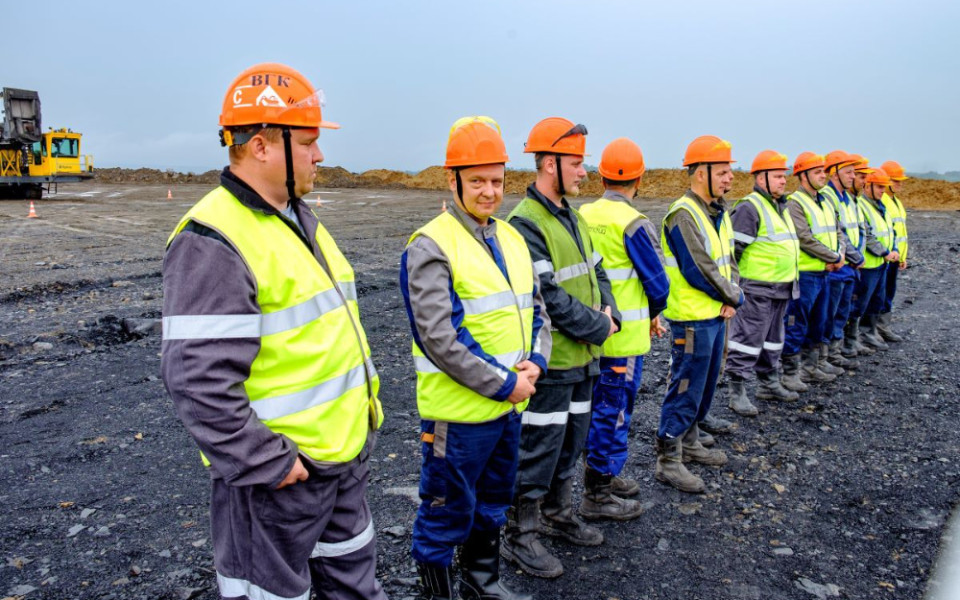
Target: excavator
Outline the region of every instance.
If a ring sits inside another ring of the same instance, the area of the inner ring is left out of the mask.
[[[94,177],[92,156],[80,154],[82,134],[66,128],[50,129],[46,132],[42,132],[39,94],[35,91],[3,87],[2,92],[3,119],[0,125],[0,199],[41,199],[45,188],[48,193],[60,183],[88,181]]]

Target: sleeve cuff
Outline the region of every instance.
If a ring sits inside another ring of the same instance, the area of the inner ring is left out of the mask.
[[[506,379],[500,388],[491,398],[492,400],[499,401],[505,401],[513,391],[516,386],[517,380],[517,376],[515,372],[509,371]]]
[[[547,373],[547,362],[544,356],[538,353],[532,353],[528,360],[529,360],[535,364],[542,370],[541,377]]]

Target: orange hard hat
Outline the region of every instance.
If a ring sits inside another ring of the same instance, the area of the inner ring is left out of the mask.
[[[891,180],[887,173],[881,168],[877,168],[867,175],[865,179],[865,184],[875,184],[883,186],[888,186],[891,184]]]
[[[706,135],[696,138],[687,148],[684,157],[683,166],[686,167],[693,165],[704,163],[730,163],[737,162],[731,159],[731,143],[716,136]]]
[[[908,179],[903,168],[898,162],[890,160],[883,163],[881,167],[888,175],[892,181],[903,181]]]
[[[754,173],[771,170],[787,170],[787,156],[773,150],[763,150],[755,158],[752,164],[750,173]]]
[[[262,124],[294,127],[338,129],[340,125],[322,120],[321,109],[324,102],[323,90],[316,90],[306,78],[297,71],[285,65],[274,63],[262,63],[248,68],[237,77],[228,89],[219,119],[219,125],[227,127]]]
[[[446,149],[446,157],[445,168],[451,168],[492,164],[503,164],[509,160],[498,123],[489,117],[473,116],[458,119],[451,128]]]
[[[809,170],[819,167],[823,167],[825,163],[823,156],[812,152],[807,151],[799,154],[795,160],[793,167],[793,174],[798,175],[803,172]]]
[[[601,176],[611,181],[629,181],[640,178],[645,171],[644,159],[640,147],[630,139],[623,137],[614,140],[606,146],[602,154],[598,170]]]
[[[525,144],[524,153],[532,153],[543,152],[557,154],[565,154],[585,156],[585,137],[588,133],[585,126],[560,117],[549,117],[539,122],[533,127]]]
[[[851,161],[853,161],[854,166],[856,172],[866,174],[873,172],[873,169],[868,166],[869,160],[865,158],[861,155],[852,153],[848,155]]]
[[[850,165],[855,165],[857,161],[849,154],[842,150],[834,150],[825,155],[824,160],[824,166],[828,171],[832,168],[836,167],[838,169]]]

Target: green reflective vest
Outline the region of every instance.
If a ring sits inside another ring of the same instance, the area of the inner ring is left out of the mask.
[[[877,240],[888,252],[894,248],[895,233],[890,212],[881,215],[878,209],[862,194],[858,199],[858,205],[863,222],[870,229]],[[881,267],[885,262],[883,256],[878,256],[866,249],[864,253],[864,261],[863,268],[869,269]]]
[[[799,245],[793,221],[789,216],[783,217],[777,208],[760,193],[754,192],[739,201],[737,205],[746,202],[753,205],[759,217],[759,225],[756,237],[734,231],[735,240],[747,244],[738,262],[741,278],[767,282],[792,282],[798,278]]]
[[[247,208],[222,186],[212,191],[187,212],[168,239],[168,246],[191,220],[218,232],[240,254],[256,283],[256,298],[260,315],[164,316],[164,339],[210,339],[236,337],[259,337],[261,346],[243,386],[256,415],[268,428],[291,439],[305,455],[322,463],[343,463],[354,459],[365,445],[370,428],[380,426],[383,412],[378,398],[379,380],[372,363],[366,337],[360,324],[353,270],[323,226],[318,224],[315,241],[332,274],[332,280],[305,244],[280,217]]]
[[[530,357],[533,325],[533,269],[530,256],[523,237],[507,223],[496,219],[496,238],[502,252],[509,279],[505,278],[483,243],[478,240],[450,213],[444,212],[413,234],[407,244],[423,235],[434,241],[449,261],[453,288],[462,303],[464,313],[463,326],[486,354],[493,356],[501,365],[516,372],[515,365]],[[512,410],[522,411],[529,401],[514,405],[505,401],[495,401],[459,384],[431,362],[414,342],[412,348],[417,375],[417,403],[421,419],[470,423],[491,421]],[[498,370],[495,366],[477,359],[477,367]]]
[[[734,261],[734,233],[728,213],[724,212],[719,232],[714,226],[712,221],[705,211],[700,201],[685,195],[673,202],[663,220],[661,231],[661,243],[665,261],[665,270],[669,280],[669,293],[664,316],[671,321],[691,321],[712,319],[719,316],[723,303],[690,285],[682,274],[676,258],[667,242],[666,224],[670,216],[679,210],[686,210],[693,216],[704,242],[705,249],[718,268],[722,276],[728,280],[732,280],[732,265]]]
[[[832,207],[836,217],[851,243],[854,247],[859,248],[861,235],[860,230],[860,218],[858,209],[856,203],[853,199],[846,203],[842,201],[832,187],[828,185],[822,189],[820,193],[825,197]]]
[[[624,229],[638,219],[647,218],[628,203],[604,198],[580,206],[580,213],[587,222],[594,249],[600,254],[605,273],[610,281],[612,292],[621,316],[621,328],[601,346],[601,355],[608,357],[625,357],[642,355],[650,350],[650,319],[648,299],[624,244]]]
[[[808,224],[814,237],[829,249],[835,252],[839,251],[836,214],[830,204],[819,204],[813,199],[801,188],[789,195],[787,200],[796,202],[802,207]],[[799,271],[812,272],[825,271],[827,263],[802,251],[800,253]]]
[[[906,224],[906,213],[904,205],[896,195],[884,193],[882,200],[888,214],[892,215],[891,220],[895,234],[896,246],[900,255],[900,262],[905,261],[908,248],[908,236]]]
[[[548,209],[535,199],[525,198],[508,216],[508,220],[519,217],[533,223],[543,234],[551,259],[538,261],[533,265],[538,275],[552,272],[555,282],[565,291],[583,304],[596,310],[600,310],[601,304],[600,292],[594,267],[601,258],[594,252],[589,231],[581,215],[571,207],[570,211],[575,216],[584,252],[583,256],[575,240],[564,226],[552,215]],[[600,357],[600,346],[582,343],[567,336],[551,325],[552,350],[548,365],[549,369],[570,369],[585,366]]]

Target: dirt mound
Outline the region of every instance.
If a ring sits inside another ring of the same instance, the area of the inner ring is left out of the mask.
[[[156,169],[145,168],[135,169],[113,168],[100,168],[95,170],[95,180],[104,183],[137,183],[154,184],[165,183],[172,184],[177,183],[186,184],[190,183],[205,184],[215,184],[219,182],[220,170],[213,170],[198,174],[192,172],[182,173],[170,170],[163,171]]]

